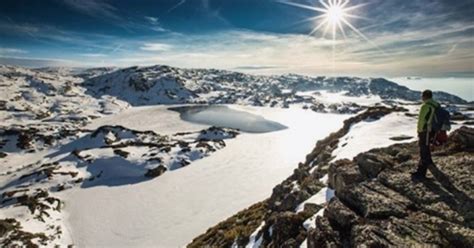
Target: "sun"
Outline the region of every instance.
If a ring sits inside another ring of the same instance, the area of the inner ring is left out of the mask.
[[[340,7],[342,6],[336,5],[334,5],[329,8],[326,14],[327,17],[330,23],[331,22],[334,26],[334,24],[337,25],[341,22],[343,17],[344,17],[344,9]]]
[[[307,5],[294,2],[290,0],[276,0],[281,3],[292,6],[312,11],[318,13],[314,16],[303,20],[300,22],[314,22],[314,26],[309,34],[312,36],[322,29],[323,29],[322,35],[324,39],[329,31],[332,33],[332,64],[333,70],[335,70],[336,58],[336,46],[338,39],[338,34],[341,33],[345,41],[347,41],[346,28],[353,32],[376,48],[384,54],[383,50],[381,49],[351,23],[352,19],[360,19],[371,20],[357,15],[351,12],[368,4],[369,3],[364,3],[350,6],[350,0],[319,0],[319,4]]]
[[[280,1],[281,3],[313,11],[319,14],[302,21],[315,21],[315,26],[309,34],[313,35],[324,27],[323,36],[324,38],[330,29],[332,33],[332,38],[335,43],[338,33],[341,33],[345,40],[346,38],[346,32],[345,28],[348,28],[364,39],[370,42],[368,38],[351,23],[351,19],[368,19],[351,13],[351,12],[367,4],[361,4],[350,6],[350,0],[319,0],[319,5],[306,5],[289,1]]]

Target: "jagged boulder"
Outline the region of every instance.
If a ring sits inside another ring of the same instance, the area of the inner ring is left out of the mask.
[[[328,211],[324,211],[324,216],[331,222],[333,226],[338,226],[342,230],[350,230],[353,225],[359,221],[359,217],[356,213],[346,206],[337,198],[333,198],[328,205]]]
[[[308,232],[307,241],[308,247],[340,247],[342,246],[340,233],[332,226],[327,218],[317,217],[315,223],[316,221],[316,228],[312,229]]]
[[[363,180],[363,178],[360,172],[358,167],[354,165],[351,161],[347,160],[340,160],[330,165],[328,173],[328,183],[330,187],[336,190],[336,192],[340,192],[345,188],[351,185],[353,185]]]
[[[450,151],[468,151],[472,152],[474,149],[474,129],[463,126],[451,134],[445,149],[443,150]]]
[[[396,192],[376,182],[363,182],[350,188],[346,188],[336,192],[337,197],[348,206],[350,207],[362,216],[366,218],[382,218],[392,216],[403,217],[407,215],[407,211],[410,205],[410,201]]]
[[[357,164],[360,172],[365,178],[376,178],[379,173],[383,170],[388,167],[394,167],[394,161],[388,156],[372,153],[363,153],[354,158]]]
[[[290,212],[275,213],[268,218],[266,225],[272,228],[271,236],[267,232],[266,237],[267,242],[263,245],[274,247],[299,247],[299,245],[306,237],[306,233],[304,229],[301,229],[303,222],[314,214],[315,214],[318,209],[307,208],[303,211],[298,213]]]

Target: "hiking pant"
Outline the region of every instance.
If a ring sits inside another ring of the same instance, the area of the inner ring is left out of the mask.
[[[418,133],[419,145],[420,160],[418,166],[417,172],[416,173],[421,176],[426,176],[428,166],[433,164],[430,148],[430,142],[433,135],[426,132],[420,132],[422,133]]]

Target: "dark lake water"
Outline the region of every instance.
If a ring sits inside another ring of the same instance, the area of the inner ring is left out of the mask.
[[[180,112],[180,118],[186,121],[199,124],[211,125],[214,126],[238,129],[244,132],[253,133],[264,133],[278,131],[289,128],[279,123],[268,120],[260,116],[246,112],[232,109],[225,106],[189,106],[170,108],[170,110]]]

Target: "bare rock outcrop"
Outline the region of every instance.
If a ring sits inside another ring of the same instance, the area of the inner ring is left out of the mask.
[[[336,197],[331,200],[326,209],[323,216],[316,219],[316,227],[308,233],[308,247],[357,247],[361,246],[376,247],[430,246],[441,247],[474,247],[474,176],[474,129],[463,127],[452,133],[447,145],[436,150],[433,155],[435,166],[431,166],[428,178],[423,181],[413,181],[410,176],[417,163],[417,150],[416,143],[394,145],[387,148],[375,149],[359,155],[351,161],[346,160],[331,164],[329,171],[329,185],[336,189]]]

